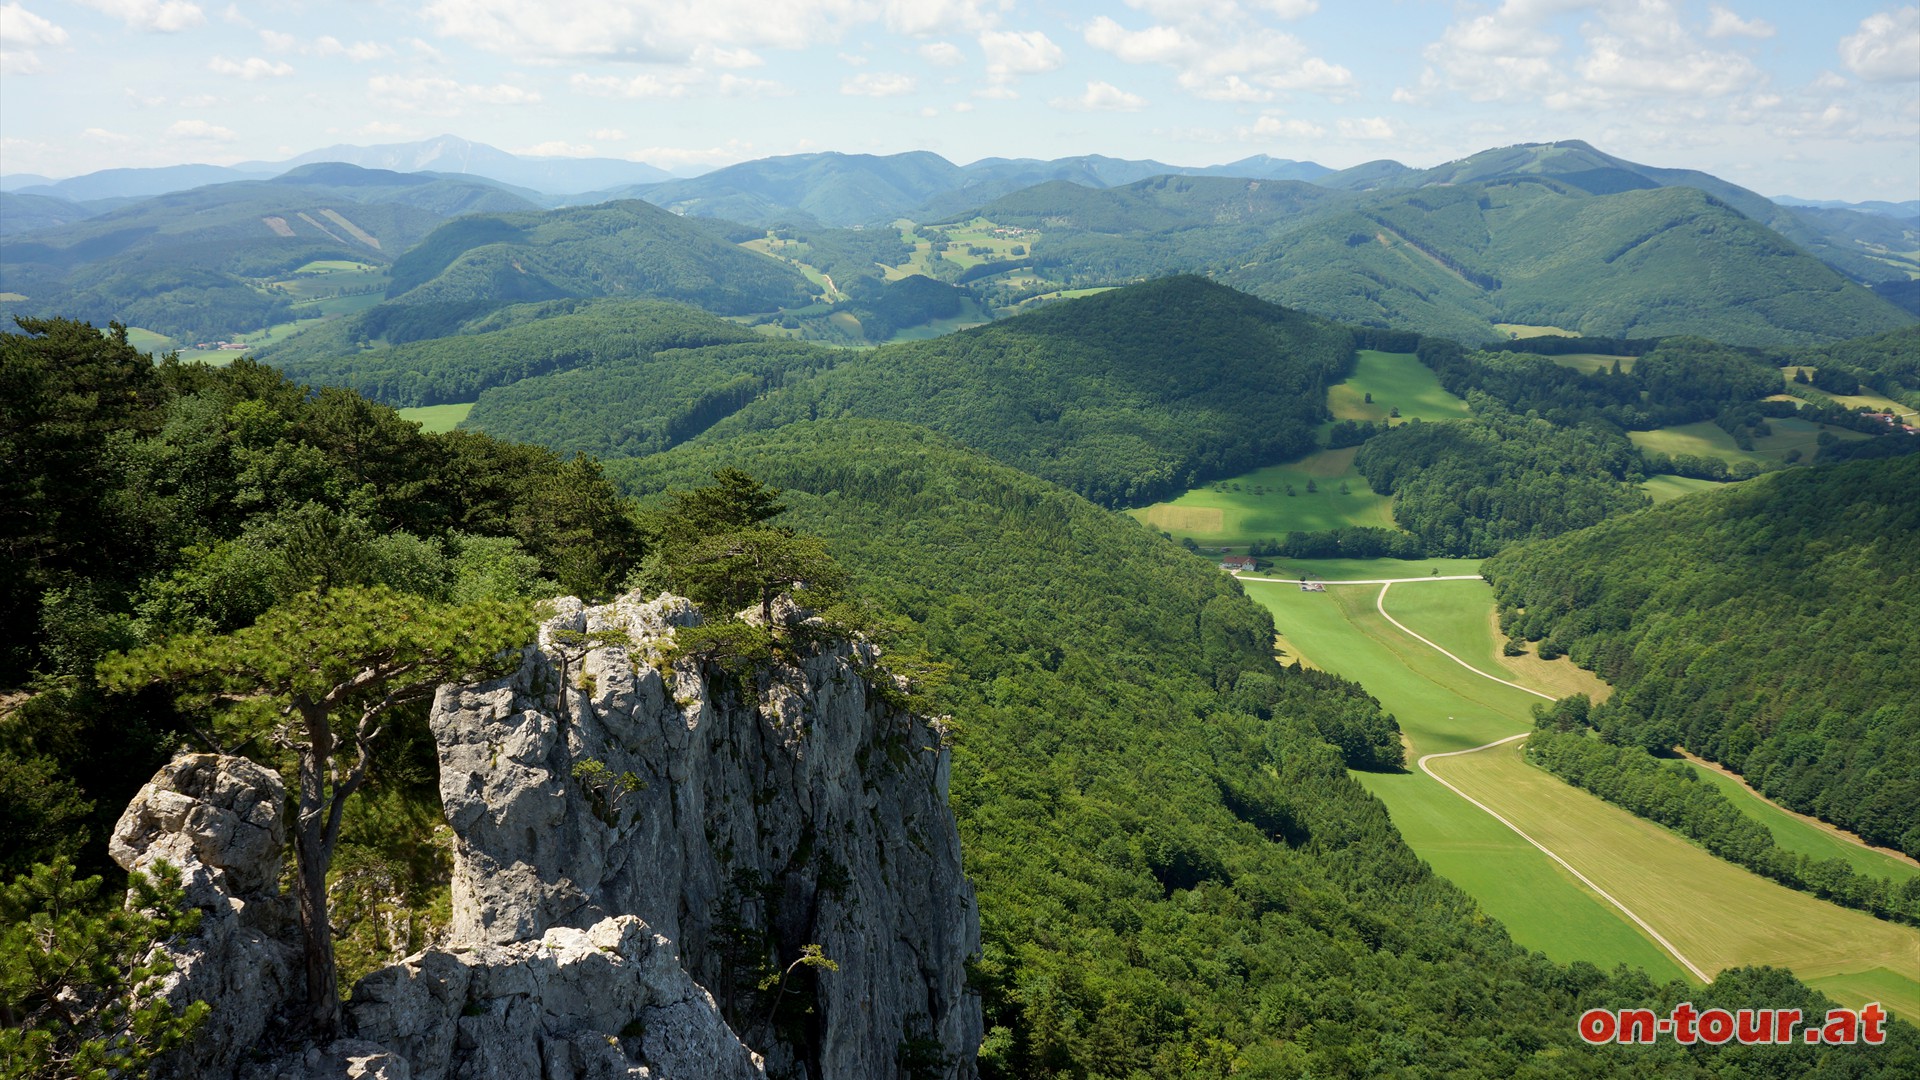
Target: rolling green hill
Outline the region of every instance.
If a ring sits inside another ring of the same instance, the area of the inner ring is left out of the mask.
[[[1912,691],[1920,664],[1920,455],[1789,471],[1676,501],[1540,544],[1513,549],[1483,565],[1503,605],[1503,623],[1513,635],[1547,642],[1616,685],[1616,693],[1594,716],[1602,732],[1651,746],[1680,745],[1737,771],[1775,800],[1912,855],[1920,853],[1920,700]]]
[[[1347,373],[1354,347],[1349,331],[1188,275],[1108,292],[933,340],[900,344],[849,357],[830,372],[762,399],[714,427],[713,438],[815,418],[858,417],[895,419],[923,424],[1107,505],[1146,503],[1213,478],[1304,453],[1313,447],[1313,427],[1324,418],[1325,387]]]
[[[739,248],[710,227],[692,222],[638,200],[541,212],[466,216],[441,226],[395,262],[389,303],[392,307],[472,311],[510,303],[571,297],[616,296],[678,300],[728,315],[806,304],[810,286],[799,272],[765,256]]]
[[[105,324],[113,319],[185,340],[221,337],[287,320],[289,300],[265,287],[268,282],[310,262],[341,259],[384,264],[412,246],[448,216],[475,211],[519,209],[531,204],[491,184],[467,180],[385,172],[335,164],[303,167],[273,180],[219,184],[161,195],[79,221],[11,237],[0,248],[0,292],[24,295],[26,300],[0,303],[0,315],[64,315]]]
[[[1316,182],[1346,190],[1400,190],[1469,184],[1525,177],[1548,177],[1594,195],[1660,188],[1684,187],[1699,190],[1774,231],[1855,280],[1868,284],[1904,280],[1920,269],[1920,234],[1909,223],[1848,209],[1787,206],[1703,171],[1649,166],[1607,154],[1578,139],[1548,143],[1520,144],[1481,152],[1429,169],[1408,169],[1388,161],[1318,178]]]
[[[1524,178],[1373,196],[1345,214],[1298,227],[1249,256],[1222,280],[1264,297],[1347,321],[1417,329],[1470,341],[1491,338],[1492,322],[1560,326],[1589,335],[1640,338],[1690,333],[1735,344],[1816,343],[1882,332],[1910,324],[1911,317],[1734,209],[1691,187],[1653,188],[1592,196],[1557,180]]]

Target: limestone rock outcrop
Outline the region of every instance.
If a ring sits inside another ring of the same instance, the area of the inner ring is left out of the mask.
[[[674,651],[676,632],[701,620],[687,600],[630,596],[593,608],[565,598],[510,677],[482,685],[441,687],[431,711],[445,815],[454,832],[453,917],[446,941],[359,980],[346,1007],[342,1040],[302,1047],[275,1023],[302,990],[300,934],[289,899],[278,895],[286,795],[278,776],[242,758],[182,755],[155,776],[121,818],[110,850],[131,871],[164,859],[182,868],[190,901],[206,913],[196,935],[174,945],[170,995],[213,1003],[210,1023],[164,1074],[212,1080],[721,1080],[972,1077],[982,1027],[979,1001],[965,991],[965,961],[978,950],[978,917],[946,799],[949,759],[937,724],[899,708],[873,646],[824,638],[762,669],[727,673]],[[821,628],[784,604],[789,629]]]
[[[120,817],[109,843],[109,854],[128,872],[149,872],[162,860],[180,869],[187,902],[202,911],[201,925],[191,937],[165,947],[175,969],[166,979],[165,994],[177,1008],[200,1000],[213,1006],[207,1022],[190,1046],[174,1054],[165,1071],[180,1076],[226,1077],[260,1043],[300,987],[301,973],[297,918],[289,901],[277,894],[284,839],[282,817],[285,789],[276,773],[244,758],[211,754],[177,756],[143,787]]]
[[[935,1075],[971,1076],[980,1033],[980,1005],[965,989],[965,962],[978,948],[977,908],[961,869],[957,831],[946,801],[949,758],[936,725],[890,704],[876,691],[878,652],[868,644],[840,641],[743,678],[709,678],[694,659],[670,660],[675,627],[697,624],[700,614],[684,599],[628,596],[598,608],[564,599],[517,673],[496,683],[440,689],[432,713],[445,811],[456,835],[452,939],[470,948],[535,940],[555,928],[587,929],[619,915],[635,915],[676,947],[682,965],[711,994],[746,1044],[764,1053],[770,1074],[828,1078],[905,1076],[902,1062]],[[794,964],[810,944],[837,969]]]
[[[536,1076],[703,1078],[714,1080],[758,1080],[764,1076],[761,1063],[720,1020],[712,998],[682,968],[670,942],[630,915],[606,919],[587,930],[553,928],[536,941],[423,953],[366,977],[355,988],[353,1014],[357,1036],[397,1051],[412,1066],[411,1080],[511,1080]]]

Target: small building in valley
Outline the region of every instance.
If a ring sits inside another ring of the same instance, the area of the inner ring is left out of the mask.
[[[1221,568],[1230,573],[1250,572],[1256,569],[1256,560],[1251,556],[1235,556],[1229,555],[1222,558],[1220,564]]]

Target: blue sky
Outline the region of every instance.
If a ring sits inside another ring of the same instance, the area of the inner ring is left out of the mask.
[[[1895,3],[1654,0],[1518,0],[1448,3],[1419,0],[1135,0],[1106,4],[998,0],[277,0],[5,0],[0,3],[0,170],[66,176],[114,166],[278,159],[334,143],[387,143],[451,133],[522,153],[624,157],[678,169],[809,150],[885,153],[928,148],[960,163],[987,156],[1055,157],[1086,152],[1203,165],[1261,153],[1342,167],[1386,156],[1421,167],[1510,143],[1579,137],[1634,161],[1707,170],[1766,194],[1849,199],[1920,199],[1920,5]]]

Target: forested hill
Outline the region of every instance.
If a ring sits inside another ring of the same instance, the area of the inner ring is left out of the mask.
[[[1386,1064],[1414,1076],[1707,1076],[1725,1062],[1712,1047],[1581,1047],[1573,1023],[1582,1008],[1605,1001],[1800,1005],[1808,993],[1781,973],[1732,972],[1710,988],[1648,987],[1641,974],[1558,967],[1520,950],[1455,887],[1434,875],[1398,838],[1383,808],[1345,774],[1333,741],[1356,763],[1396,742],[1377,705],[1352,683],[1275,664],[1270,617],[1223,575],[1129,521],[922,428],[847,419],[805,423],[608,465],[610,474],[640,495],[696,487],[729,465],[785,489],[786,523],[820,535],[881,612],[909,620],[893,656],[922,649],[952,670],[931,695],[958,728],[951,793],[968,875],[977,888],[984,950],[975,978],[986,1012],[983,1076],[1198,1077],[1367,1076]],[[1852,1048],[1830,1066],[1889,1076],[1912,1061],[1908,1048]],[[1754,1077],[1800,1077],[1814,1066],[1809,1047],[1742,1059]]]
[[[489,182],[359,169],[338,164],[298,169],[274,180],[225,183],[165,194],[55,227],[8,236],[0,251],[0,292],[25,298],[0,301],[0,315],[80,317],[104,325],[111,320],[188,338],[221,336],[291,319],[288,297],[258,285],[318,259],[385,265],[454,214],[531,208],[532,203]]]
[[[1374,196],[1343,213],[1315,218],[1241,259],[1222,279],[1259,296],[1352,323],[1414,329],[1471,342],[1488,339],[1493,322],[1556,326],[1590,335],[1639,338],[1691,334],[1735,344],[1808,344],[1885,332],[1911,323],[1911,317],[1766,227],[1698,190],[1679,186],[1593,195],[1554,179],[1521,178]]]
[[[710,430],[709,439],[816,418],[857,417],[896,419],[922,424],[1109,506],[1150,501],[1206,479],[1306,453],[1313,445],[1313,426],[1324,418],[1325,387],[1344,375],[1354,356],[1351,332],[1190,275],[1099,294],[931,341],[890,346],[846,361],[815,378],[762,399]]]
[[[1648,745],[1678,744],[1740,772],[1769,796],[1881,843],[1920,857],[1920,597],[1920,454],[1901,458],[1789,470],[1506,552],[1485,563],[1511,634],[1550,642],[1616,685],[1616,694],[1595,712],[1601,731]]]
[[[799,272],[765,256],[739,248],[710,226],[685,220],[649,204],[635,200],[541,212],[466,216],[441,226],[395,262],[389,296],[392,303],[410,306],[497,304],[564,297],[621,296],[679,300],[725,314],[762,311],[806,303],[810,288]]]

